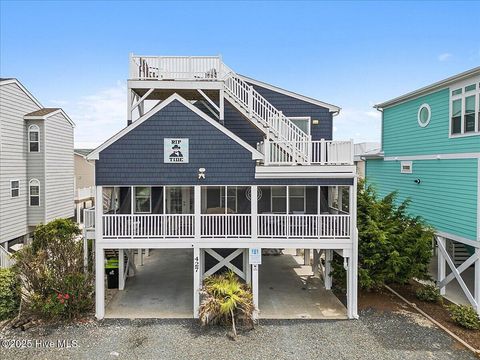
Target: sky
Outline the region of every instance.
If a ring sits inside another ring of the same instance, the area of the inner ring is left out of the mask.
[[[342,107],[340,114],[334,118],[334,139],[353,139],[357,142],[380,140],[381,116],[373,105],[480,65],[480,1],[432,2],[381,2],[301,2],[228,2],[80,1],[2,1],[0,5],[0,77],[14,77],[20,80],[45,107],[62,107],[75,123],[75,147],[80,148],[95,148],[126,125],[126,86],[129,53],[145,55],[222,55],[223,61],[235,72]]]

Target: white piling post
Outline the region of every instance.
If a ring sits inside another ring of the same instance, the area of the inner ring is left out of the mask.
[[[193,266],[193,272],[194,270],[193,278],[194,282],[193,291],[194,292],[193,297],[193,308],[194,318],[198,319],[199,317],[200,294],[201,282],[201,278],[202,276],[201,271],[200,254],[200,250],[198,247],[194,247]]]
[[[254,308],[255,308],[253,318],[254,316],[254,320],[258,320],[259,306],[259,281],[258,279],[259,265],[255,264],[253,265],[252,266],[252,289]]]
[[[438,265],[437,273],[437,277],[438,283],[439,283],[445,279],[446,275],[446,260],[441,251],[437,251],[437,267]],[[437,242],[442,245],[443,245],[443,248],[446,248],[446,241],[444,237],[437,236]],[[444,286],[439,288],[441,296],[446,294],[446,287]]]
[[[331,263],[333,256],[333,250],[328,249],[326,250],[325,251],[325,266],[324,281],[325,289],[327,290],[331,290],[332,284],[332,280],[331,271],[332,271],[331,267]]]
[[[118,289],[120,290],[124,290],[125,282],[125,276],[124,278],[125,270],[124,255],[124,251],[123,249],[119,249],[118,256],[118,260],[119,266],[118,270],[119,274],[119,280]]]

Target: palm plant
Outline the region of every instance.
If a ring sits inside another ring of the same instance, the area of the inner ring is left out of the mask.
[[[252,292],[249,286],[241,282],[239,278],[235,275],[233,271],[230,270],[225,273],[211,276],[205,279],[201,293],[203,296],[199,311],[199,315],[202,325],[213,324],[227,324],[231,323],[234,336],[237,336],[236,324],[241,322],[245,325],[253,326],[253,318],[254,308]]]

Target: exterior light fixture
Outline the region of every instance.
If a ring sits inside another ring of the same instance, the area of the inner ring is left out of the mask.
[[[199,168],[198,171],[198,179],[205,179],[205,175],[206,169],[204,168]]]
[[[417,184],[420,184],[421,182],[421,180],[417,178],[418,179],[416,179],[413,181]]]

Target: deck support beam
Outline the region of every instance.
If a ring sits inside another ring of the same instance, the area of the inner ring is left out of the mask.
[[[119,249],[118,254],[118,261],[119,267],[118,272],[119,278],[118,276],[119,281],[118,288],[120,290],[124,290],[125,282],[125,270],[124,255],[124,251],[123,249]]]
[[[310,249],[304,249],[304,265],[306,266],[310,265]]]

